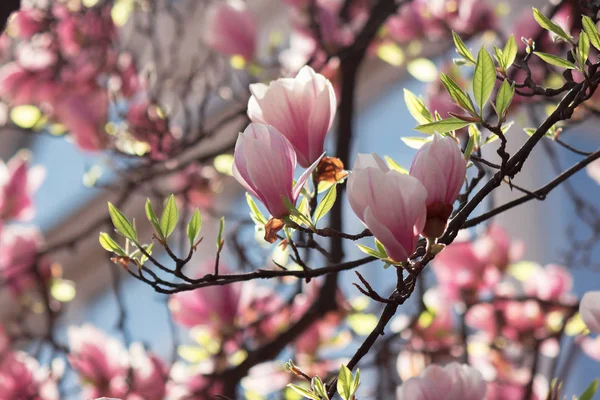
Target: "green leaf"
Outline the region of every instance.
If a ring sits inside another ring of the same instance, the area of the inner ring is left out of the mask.
[[[347,366],[342,364],[341,368],[339,372],[337,383],[337,390],[343,400],[351,400],[352,393],[353,379],[352,373]]]
[[[473,64],[476,64],[475,59],[473,55],[459,36],[453,31],[452,34],[457,53],[461,56],[467,61]]]
[[[179,216],[177,207],[174,195],[171,195],[167,201],[160,220],[160,227],[162,232],[165,238],[169,237],[176,227]]]
[[[386,253],[382,253],[377,250],[371,248],[367,246],[365,246],[361,244],[357,244],[357,247],[364,253],[370,256],[372,256],[378,258],[387,258],[387,254]]]
[[[514,94],[514,87],[505,79],[501,85],[496,98],[496,111],[500,120],[503,120],[510,105],[512,101]]]
[[[357,368],[355,377],[354,378],[352,388],[352,393],[354,396],[357,391],[360,384],[360,370],[361,369]]]
[[[423,101],[413,93],[407,89],[404,89],[404,100],[408,109],[410,113],[416,121],[420,124],[425,124],[433,121],[433,118],[431,114],[427,109]]]
[[[559,67],[569,69],[577,69],[576,65],[566,60],[548,53],[538,52],[534,52],[534,54],[541,58],[544,61],[549,64]]]
[[[577,53],[582,70],[585,68],[586,62],[589,56],[590,44],[590,40],[586,32],[581,32],[578,42],[578,51]]]
[[[314,225],[327,214],[331,209],[335,203],[337,196],[337,185],[333,185],[325,195],[316,208],[314,215]]]
[[[518,50],[516,42],[514,35],[511,35],[507,41],[503,51],[502,51],[504,59],[503,63],[505,71],[513,64],[516,58]]]
[[[267,223],[267,219],[264,216],[260,211],[250,194],[246,192],[246,197],[247,203],[250,209],[250,215],[255,224],[260,225],[264,225]]]
[[[391,158],[388,156],[384,156],[384,158],[389,168],[403,174],[407,174],[410,172],[397,163]]]
[[[290,214],[293,218],[292,219],[295,223],[301,222],[305,224],[309,227],[313,227],[313,224],[311,220],[304,214],[299,211],[294,204],[291,203],[289,199],[282,195],[282,199],[287,209],[290,213]]]
[[[155,243],[151,243],[151,244],[143,246],[144,250],[146,254],[142,253],[139,259],[140,264],[144,264],[148,259],[148,256],[152,256],[152,252],[154,244]],[[149,255],[147,256],[146,255],[147,253]]]
[[[128,220],[113,204],[109,202],[108,204],[109,210],[109,214],[114,225],[118,232],[127,238],[133,241],[137,241],[137,235],[135,230],[131,224]]]
[[[501,50],[495,46],[494,47],[495,57],[499,65],[504,72],[506,69],[504,63],[504,58],[505,58],[502,50]]]
[[[202,225],[202,221],[200,213],[198,209],[196,209],[187,227],[187,235],[191,246],[194,246],[195,240],[199,233]]]
[[[572,42],[571,37],[557,24],[549,19],[540,12],[537,8],[533,8],[533,13],[535,19],[541,27],[545,29],[554,33],[568,42]]]
[[[474,124],[470,124],[468,130],[469,136],[472,136],[474,139],[474,143],[476,148],[479,148],[481,143],[481,133],[478,127]]]
[[[464,157],[467,161],[475,148],[475,139],[476,139],[474,135],[469,135],[469,139],[466,146],[464,154]]]
[[[591,400],[594,396],[598,389],[599,383],[598,379],[594,379],[582,394],[580,395],[578,400]]]
[[[475,99],[481,110],[482,110],[489,98],[493,90],[496,79],[496,72],[493,61],[489,54],[482,45],[482,47],[479,52],[473,78],[473,90]]]
[[[312,386],[314,392],[322,399],[329,399],[325,386],[320,378],[321,377],[315,376],[311,381],[311,388]]]
[[[126,257],[127,255],[123,249],[106,233],[104,232],[100,232],[99,239],[99,241],[102,247],[106,250],[110,252],[116,253],[117,255]]]
[[[221,217],[220,222],[219,229],[217,237],[216,242],[217,249],[220,249],[222,244],[222,236],[224,231],[225,217]]]
[[[375,239],[374,239],[377,249],[380,254],[385,254],[387,258],[387,251],[385,248],[385,247],[379,240]]]
[[[443,73],[440,73],[440,78],[447,91],[453,100],[462,108],[468,111],[473,115],[477,115],[472,102],[468,95],[447,75]]]
[[[148,198],[145,205],[145,210],[148,221],[151,223],[155,230],[158,235],[163,239],[165,238],[165,237],[160,226],[158,219],[153,209],[150,199]]]
[[[600,50],[600,36],[596,26],[590,17],[586,16],[582,16],[582,22],[583,28],[588,37],[590,42],[596,49]]]
[[[306,398],[314,400],[320,400],[318,396],[312,392],[306,389],[305,389],[293,384],[289,384],[286,386],[290,388],[293,390],[297,393],[305,397]]]
[[[428,134],[433,134],[437,132],[441,134],[445,133],[462,128],[468,125],[471,122],[464,121],[458,118],[454,117],[449,117],[451,118],[444,119],[434,122],[417,126],[415,129],[420,132]]]

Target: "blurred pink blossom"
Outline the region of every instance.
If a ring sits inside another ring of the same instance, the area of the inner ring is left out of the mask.
[[[0,275],[5,285],[7,285],[12,295],[16,297],[21,295],[30,288],[35,287],[38,281],[34,267],[41,275],[42,279],[47,279],[50,274],[50,263],[46,257],[38,257],[37,253],[43,242],[41,234],[36,228],[11,225],[3,228],[0,234]]]
[[[14,352],[10,351],[0,355],[0,400],[15,400],[19,399],[36,400],[59,400],[59,394],[56,379],[48,369],[41,367],[36,359],[23,352],[19,351]]]
[[[211,380],[207,375],[214,372],[212,365],[208,362],[191,365],[187,365],[177,361],[171,368],[169,382],[167,383],[166,400],[202,400],[212,398],[216,395],[222,393],[223,388],[223,384],[217,381]]]
[[[439,399],[452,400],[481,400],[485,399],[486,391],[486,383],[481,373],[474,368],[467,365],[463,365],[456,363],[452,363],[443,367],[436,365],[431,365],[424,370],[421,376],[412,378],[404,382],[399,388],[397,394],[397,400],[435,400]]]
[[[564,267],[553,264],[549,264],[535,272],[528,280],[524,282],[524,286],[525,294],[529,296],[533,296],[545,301],[556,301],[567,300],[568,295],[573,285],[573,281],[570,272]]]
[[[255,55],[257,29],[255,17],[252,12],[247,9],[243,3],[219,1],[213,3],[207,12],[205,30],[207,44],[215,50],[227,55],[239,55],[250,61],[254,59]]]
[[[130,373],[120,374],[114,377],[111,382],[111,390],[114,395],[124,400],[163,400],[166,392],[166,384],[168,376],[168,371],[166,365],[154,354],[146,350],[141,343],[132,343],[128,351]]]
[[[138,140],[147,143],[150,147],[150,156],[154,159],[160,160],[168,158],[168,154],[172,149],[174,138],[169,129],[168,122],[161,113],[159,106],[148,102],[141,102],[136,104],[131,105],[127,114],[127,121],[129,125],[129,132]]]
[[[14,220],[30,220],[34,215],[35,211],[32,197],[45,178],[45,169],[40,166],[29,167],[29,155],[25,152],[19,152],[5,165],[0,159],[0,225],[3,221]]]
[[[169,301],[169,308],[176,322],[186,327],[191,328],[197,326],[203,326],[208,328],[214,336],[226,337],[234,331],[234,325],[240,301],[240,292],[241,286],[237,284],[220,286],[209,286],[189,291],[182,292],[172,295]],[[209,261],[203,264],[201,270],[205,273],[215,267],[213,262]],[[220,271],[227,271],[227,267],[220,265]]]
[[[128,368],[128,357],[125,349],[118,340],[109,337],[91,325],[70,326],[67,333],[70,349],[68,359],[71,366],[78,374],[84,383],[85,394],[90,397],[107,396],[116,396],[112,383],[116,377],[126,375]]]

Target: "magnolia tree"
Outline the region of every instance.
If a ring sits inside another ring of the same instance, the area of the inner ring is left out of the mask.
[[[246,4],[221,1],[24,0],[19,4],[2,3],[6,30],[1,39],[0,87],[3,134],[52,135],[99,159],[112,172],[101,177],[97,165],[84,174],[87,185],[99,187],[110,202],[101,215],[92,215],[67,238],[44,240],[38,228],[27,224],[35,210],[33,197],[45,174],[23,151],[0,165],[0,272],[5,309],[0,338],[0,399],[114,398],[132,400],[305,398],[312,399],[563,399],[562,388],[579,350],[600,363],[600,299],[600,292],[588,292],[580,301],[573,293],[569,268],[554,264],[543,266],[522,259],[525,243],[511,239],[497,222],[506,210],[543,199],[560,185],[575,208],[579,226],[589,228],[591,238],[570,243],[575,249],[567,264],[586,264],[577,258],[600,236],[600,208],[572,187],[568,179],[586,168],[592,180],[600,181],[600,152],[570,145],[569,128],[599,113],[600,35],[597,26],[600,5],[591,1],[558,1],[539,10],[528,6],[518,18],[506,6],[478,0],[289,0],[278,6],[289,20],[287,35],[268,31]],[[415,133],[407,126],[397,130],[398,137],[417,151],[408,170],[385,155],[350,153],[355,133],[356,87],[363,64],[404,68],[418,77],[436,68],[427,58],[433,48],[455,50],[457,58],[433,79],[422,97],[405,89],[404,97]],[[103,332],[92,324],[70,325],[64,312],[77,303],[75,283],[64,278],[54,255],[66,249],[74,256],[81,240],[99,235],[113,279],[119,313],[114,331]],[[173,332],[186,332],[192,340],[181,345],[173,334],[172,357],[164,357],[125,330],[128,306],[121,285],[125,279],[141,281],[148,291],[166,298]],[[527,160],[538,146],[547,154],[556,176],[540,188],[520,187],[516,176],[533,173]],[[224,210],[229,187],[246,190],[247,210]],[[355,269],[365,265],[390,280],[388,293],[377,289]],[[503,205],[486,201],[503,185],[519,195]],[[576,154],[580,161],[564,167],[557,155],[558,146]],[[350,209],[365,229],[353,233],[341,210]],[[595,381],[571,395],[591,400],[599,384]],[[220,226],[215,236],[201,233],[203,217]],[[512,123],[525,114],[532,128],[518,129]],[[366,254],[356,259],[344,255],[354,246]],[[215,246],[206,254],[199,254],[203,239]],[[353,288],[341,285],[343,274],[354,280]],[[135,209],[149,221],[133,221]]]

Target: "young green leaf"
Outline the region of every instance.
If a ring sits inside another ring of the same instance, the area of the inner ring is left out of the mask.
[[[127,238],[133,241],[137,241],[137,235],[135,230],[131,224],[128,220],[113,204],[109,202],[108,204],[109,210],[109,214],[114,225],[117,231]]]
[[[311,387],[315,393],[319,396],[320,399],[328,400],[329,399],[325,386],[320,378],[321,377],[315,376],[311,381]]]
[[[246,197],[247,203],[250,209],[250,215],[255,224],[260,225],[265,225],[267,222],[267,220],[258,208],[256,204],[250,194],[246,192]]]
[[[330,211],[334,204],[336,200],[337,196],[337,185],[333,185],[325,195],[316,208],[314,215],[314,225],[321,219]]]
[[[477,115],[472,102],[468,95],[447,75],[443,73],[440,73],[440,78],[447,91],[450,95],[453,100],[462,108],[468,111],[473,115]]]
[[[407,89],[404,89],[404,99],[407,107],[410,113],[413,117],[419,124],[423,124],[428,123],[433,121],[433,118],[431,114],[427,109],[423,101],[413,93]]]
[[[104,232],[100,232],[99,239],[99,241],[102,247],[107,251],[115,253],[120,256],[128,256],[125,252],[108,234]]]
[[[475,100],[482,111],[493,90],[496,79],[496,72],[493,61],[486,49],[482,46],[479,52],[473,78],[473,89]]]
[[[220,222],[218,234],[216,240],[216,245],[217,249],[221,249],[222,243],[222,236],[224,231],[225,217],[221,217]]]
[[[578,41],[578,49],[577,53],[580,65],[582,70],[584,69],[587,60],[589,56],[590,44],[590,40],[586,32],[581,32]]]
[[[462,128],[468,125],[470,122],[465,121],[455,117],[449,117],[451,118],[444,119],[434,122],[418,126],[414,129],[420,132],[428,134],[433,134],[437,132],[441,134],[445,133]]]
[[[506,78],[501,85],[496,98],[496,111],[500,120],[503,120],[510,105],[512,101],[514,94],[514,87],[507,82]]]
[[[541,27],[545,29],[554,33],[568,42],[572,43],[571,37],[557,24],[549,19],[540,12],[537,8],[533,8],[533,13],[535,19]]]
[[[579,397],[578,400],[591,400],[594,396],[598,389],[599,383],[598,379],[595,379],[586,389]]]
[[[370,256],[372,256],[378,258],[387,258],[387,254],[386,253],[382,253],[377,250],[370,248],[370,247],[359,244],[357,244],[357,247],[364,253]]]
[[[547,63],[561,68],[572,69],[577,69],[577,66],[569,61],[553,55],[551,54],[540,52],[534,52],[534,54],[541,58],[541,59]]]
[[[307,398],[313,400],[320,400],[319,396],[310,391],[293,384],[288,384],[287,387],[291,388],[291,389],[305,398]]]
[[[152,251],[153,249],[154,243],[151,243],[151,244],[143,246],[144,250],[146,253],[146,254],[140,252],[141,254],[140,258],[139,260],[140,264],[144,264],[148,259],[148,256],[145,255],[147,254],[150,256],[152,255]]]
[[[358,388],[360,385],[360,370],[361,369],[357,368],[355,377],[354,378],[352,388],[352,394],[354,395],[358,389]]]
[[[479,148],[480,147],[481,137],[481,133],[478,127],[474,124],[470,124],[468,130],[469,136],[474,138],[474,142],[475,148]]]
[[[387,251],[385,248],[385,247],[379,240],[375,239],[374,241],[375,241],[376,246],[379,253],[380,254],[384,255],[385,254],[387,258]]]
[[[187,235],[191,246],[194,246],[195,240],[199,233],[202,225],[202,221],[200,213],[198,209],[196,209],[187,227]]]
[[[475,147],[475,139],[474,135],[470,135],[465,149],[464,156],[465,159],[468,160]]]
[[[342,364],[341,368],[339,372],[337,384],[337,390],[339,394],[343,400],[351,400],[352,394],[353,382],[353,378],[352,373],[349,368]]]
[[[596,26],[590,17],[586,16],[582,16],[582,22],[583,28],[585,32],[588,36],[590,43],[598,50],[600,50],[600,36]]]
[[[476,64],[475,59],[473,55],[459,36],[453,31],[452,33],[454,42],[456,49],[457,54],[461,56],[467,61],[473,64]]]
[[[153,209],[150,199],[148,198],[145,204],[145,210],[148,221],[150,222],[159,236],[164,239],[164,235],[161,228],[157,217]]]
[[[502,51],[504,59],[503,63],[505,71],[513,64],[516,58],[518,50],[516,42],[514,35],[511,35],[507,41],[503,51]]]
[[[160,220],[160,227],[163,234],[165,238],[169,237],[176,227],[179,216],[177,207],[174,195],[171,195],[167,201]]]
[[[506,69],[504,63],[504,58],[505,58],[502,50],[501,50],[495,46],[494,47],[495,57],[502,71],[505,71]]]
[[[389,168],[393,170],[397,171],[403,174],[407,174],[410,172],[397,163],[391,158],[388,156],[384,156],[384,158]]]

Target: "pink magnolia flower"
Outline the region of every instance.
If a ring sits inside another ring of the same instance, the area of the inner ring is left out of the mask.
[[[482,400],[485,398],[487,385],[481,373],[474,368],[467,365],[463,365],[456,363],[452,363],[443,367],[436,365],[431,365],[424,370],[420,377],[411,378],[402,384],[399,388],[397,395],[397,400],[435,400],[439,399],[452,400]]]
[[[75,326],[69,327],[67,332],[70,349],[68,359],[71,366],[79,375],[85,383],[85,392],[88,397],[109,396],[117,396],[111,384],[117,376],[127,376],[128,366],[129,366],[127,352],[118,340],[108,337],[91,325],[84,325],[79,327]]]
[[[48,260],[44,257],[38,258],[37,253],[43,241],[42,237],[39,231],[35,228],[15,226],[9,226],[4,228],[0,234],[0,275],[12,294],[17,297],[36,285],[37,279],[34,269],[36,267],[44,279],[48,278],[50,273],[50,265]]]
[[[210,286],[194,290],[177,293],[171,296],[169,302],[169,307],[175,321],[180,324],[189,328],[197,326],[206,326],[214,335],[226,336],[233,331],[236,317],[240,301],[240,285],[232,284],[234,285],[216,286]],[[203,265],[202,271],[207,271],[214,267],[214,262],[208,262]],[[225,271],[228,269],[221,264],[220,270]]]
[[[425,144],[416,154],[410,169],[410,175],[418,179],[423,185],[427,191],[427,219],[424,231],[425,236],[436,237],[441,236],[445,229],[447,220],[450,216],[454,203],[458,197],[466,176],[466,161],[456,141],[451,137],[443,137],[436,132],[432,141]]]
[[[252,12],[246,9],[243,4],[235,3],[235,4],[224,1],[219,1],[213,3],[207,13],[206,28],[205,28],[207,44],[212,48],[217,51],[227,55],[239,55],[248,60],[254,59],[255,53],[257,29],[255,18]]]
[[[35,212],[32,196],[41,184],[45,176],[45,169],[40,166],[29,167],[28,153],[24,152],[19,152],[5,165],[0,159],[0,222],[13,219],[22,220],[28,220],[32,218]]]
[[[64,94],[55,106],[55,115],[57,120],[61,123],[65,125],[73,137],[77,146],[83,150],[94,151],[102,149],[107,146],[109,137],[104,128],[107,121],[108,109],[108,98],[107,94],[103,89],[97,88],[84,88],[75,92]]]
[[[27,70],[15,62],[10,62],[3,65],[0,69],[0,96],[9,101],[14,105],[33,104],[38,104],[55,101],[61,90],[58,84],[52,80],[51,71],[33,72]]]
[[[236,143],[234,155],[233,176],[250,194],[261,201],[273,217],[280,218],[289,214],[284,198],[291,204],[295,204],[303,186],[312,172],[317,166],[318,160],[304,172],[294,186],[294,171],[297,163],[296,154],[290,142],[274,127],[258,123],[251,123],[244,132],[240,134]]]
[[[165,159],[172,148],[174,138],[169,129],[167,120],[160,115],[159,106],[146,102],[141,102],[130,107],[127,116],[127,121],[129,125],[129,132],[138,140],[150,144],[150,154],[153,159]]]
[[[595,333],[600,333],[600,291],[591,291],[586,293],[582,298],[580,303],[579,312],[582,318],[586,324],[589,330]]]
[[[10,352],[0,355],[0,400],[14,400],[18,399],[39,400],[59,400],[59,393],[56,378],[47,369],[40,366],[37,360],[22,351]]]
[[[466,323],[471,327],[481,331],[485,334],[485,336],[488,340],[492,340],[496,335],[497,331],[496,316],[496,309],[493,304],[485,303],[480,303],[469,308],[466,314],[465,319]]]
[[[579,344],[583,352],[589,357],[596,361],[600,362],[600,336],[595,336],[597,337],[593,338],[586,336],[581,338]]]
[[[536,297],[542,300],[549,301],[557,301],[564,300],[572,288],[573,284],[571,275],[566,268],[555,264],[545,265],[545,268],[540,268],[538,272],[532,274],[531,278],[524,283],[524,290],[527,295]]]
[[[286,137],[294,147],[300,165],[306,167],[315,162],[323,152],[325,138],[334,120],[336,109],[336,97],[331,83],[322,75],[316,73],[310,66],[305,66],[300,70],[295,78],[281,78],[271,82],[269,86],[259,83],[250,85],[251,96],[248,106],[248,115],[251,121],[272,125]]]
[[[375,237],[384,245],[391,259],[398,262],[404,262],[416,248],[418,237],[425,225],[427,192],[423,185],[415,178],[390,169],[380,157],[376,155],[359,154],[353,171],[348,180],[347,186],[349,202],[354,212],[371,231]]]
[[[501,311],[504,320],[506,324],[503,328],[503,335],[513,340],[518,340],[522,334],[531,334],[544,329],[546,320],[546,316],[544,311],[538,302],[534,300],[529,300],[525,301],[504,301],[497,304],[497,308]]]

